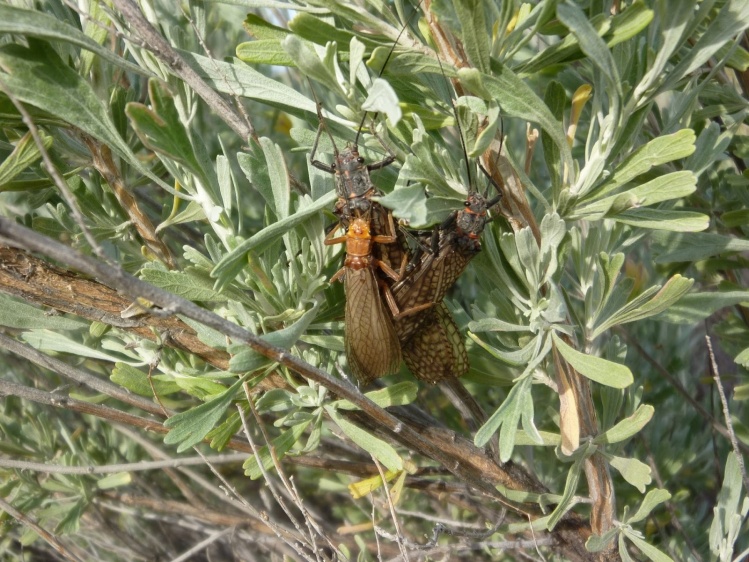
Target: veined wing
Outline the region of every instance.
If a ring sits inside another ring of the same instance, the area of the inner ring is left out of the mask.
[[[346,354],[350,370],[364,386],[375,379],[399,371],[401,359],[400,346],[390,317],[381,298],[378,284],[374,271],[370,266],[359,270],[347,269],[344,278],[346,298],[345,317],[345,342]]]
[[[402,347],[404,361],[416,378],[431,383],[436,383],[449,378],[456,378],[463,375],[468,371],[469,365],[468,357],[463,338],[449,311],[443,301],[422,314],[426,317],[423,325]]]
[[[416,306],[428,303],[440,303],[475,254],[469,254],[458,251],[453,244],[440,244],[439,254],[425,254],[417,265],[416,270],[400,283],[396,284],[392,290],[399,310],[403,313]],[[410,314],[394,321],[395,327],[399,339],[402,343],[407,341],[427,322],[426,311]]]

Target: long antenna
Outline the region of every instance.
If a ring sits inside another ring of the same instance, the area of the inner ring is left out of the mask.
[[[456,106],[454,100],[451,100],[451,103],[459,135],[459,137],[463,153],[468,179],[469,192],[474,191],[471,171],[468,159],[466,146]],[[441,60],[438,53],[435,52],[444,80],[448,83]]]
[[[418,8],[420,7],[423,0],[421,0],[414,10],[414,11],[408,18],[405,24],[397,36],[378,74],[378,78],[382,76],[389,60],[393,54],[396,47],[401,37],[410,24],[415,14],[418,13]],[[354,148],[358,147],[358,140],[365,122],[368,112],[365,111],[358,128],[354,143]],[[378,112],[374,112],[372,119],[377,119]]]

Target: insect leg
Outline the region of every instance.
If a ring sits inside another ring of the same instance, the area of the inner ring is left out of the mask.
[[[324,240],[324,245],[332,245],[345,243],[349,236],[345,235],[337,237],[333,237],[333,235],[337,230],[341,223],[335,225],[335,227],[330,230],[326,236]]]
[[[317,112],[319,123],[315,138],[310,155],[310,163],[315,167],[328,173],[335,174],[335,167],[327,164],[315,158],[314,156],[317,150],[320,137],[323,129],[326,129],[321,111],[322,104],[318,101],[317,106]],[[333,143],[335,153],[338,153],[337,149]]]
[[[389,165],[394,162],[397,156],[390,147],[390,146],[383,141],[377,134],[372,128],[371,133],[379,142],[385,149],[389,155],[381,161],[366,165],[369,171],[377,170],[385,167]]]
[[[331,284],[343,277],[346,271],[346,267],[343,267],[337,271],[331,278],[329,282]]]

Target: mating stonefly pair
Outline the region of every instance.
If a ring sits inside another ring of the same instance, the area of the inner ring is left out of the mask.
[[[344,266],[331,280],[344,279],[346,296],[345,329],[345,346],[350,369],[363,384],[398,370],[401,356],[417,378],[433,383],[463,375],[468,369],[468,357],[462,337],[442,299],[481,247],[479,239],[487,221],[487,210],[497,203],[501,194],[491,199],[471,187],[463,208],[455,211],[426,238],[425,248],[411,256],[402,234],[393,227],[392,213],[371,199],[381,194],[371,181],[370,172],[384,168],[396,160],[393,151],[376,135],[388,156],[369,165],[359,153],[358,140],[367,114],[362,119],[354,143],[339,151],[334,143],[334,164],[328,165],[316,159],[315,154],[323,128],[327,130],[318,104],[319,125],[310,159],[314,166],[335,176],[338,199],[335,212],[346,233],[336,238],[326,237],[326,244],[346,243],[347,254]],[[454,110],[464,156],[466,152],[457,114]],[[397,42],[388,55],[389,60]]]

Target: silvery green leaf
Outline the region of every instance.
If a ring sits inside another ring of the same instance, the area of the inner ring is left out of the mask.
[[[87,345],[79,343],[59,333],[54,332],[46,330],[32,330],[22,333],[21,338],[33,347],[41,351],[51,351],[71,354],[80,357],[88,357],[114,363],[122,360],[122,356],[117,356],[105,353]]]
[[[268,445],[263,445],[256,450],[257,458],[254,454],[250,455],[243,465],[246,474],[251,480],[255,480],[263,476],[263,471],[272,471],[275,467],[275,460],[281,460],[301,437],[305,430],[309,425],[312,420],[307,420],[292,426],[286,430],[279,436],[272,440],[271,444],[273,448],[273,452],[271,452]],[[262,465],[262,470],[258,462],[258,456]]]
[[[139,369],[124,363],[118,362],[115,366],[110,376],[110,380],[115,383],[140,396],[152,398],[155,394],[160,397],[175,393],[180,391],[180,387],[174,381],[168,380],[164,380],[163,376],[156,375],[149,378],[148,374]]]
[[[499,442],[500,452],[500,460],[505,463],[510,459],[515,445],[515,436],[518,430],[518,424],[523,413],[523,409],[527,406],[527,399],[529,395],[532,381],[531,377],[526,377],[515,384],[502,404],[477,432],[473,442],[480,447],[484,446],[498,430],[501,430]],[[530,422],[529,427],[534,426]]]
[[[272,345],[288,350],[295,344],[317,316],[320,301],[315,301],[312,307],[290,326],[276,331],[260,335],[259,337]],[[234,353],[230,361],[230,371],[237,372],[255,371],[272,361],[244,344],[238,344],[241,350],[234,350],[235,345],[231,348]]]
[[[645,493],[646,487],[652,482],[651,471],[649,466],[636,459],[618,457],[614,456],[609,461],[610,465],[618,471],[627,482],[639,490],[641,493]]]
[[[28,10],[4,3],[0,7],[0,33],[12,34],[49,40],[66,42],[90,51],[125,70],[147,76],[151,75],[146,70],[114,54],[112,50],[104,47],[76,28],[58,19],[52,15],[38,11]]]
[[[257,40],[241,43],[237,46],[235,51],[237,58],[246,63],[251,64],[265,64],[277,66],[285,66],[294,67],[294,61],[284,49],[278,39],[270,40]]]
[[[226,302],[229,298],[227,294],[216,291],[213,287],[214,283],[208,275],[202,276],[195,274],[190,274],[174,271],[167,271],[150,267],[142,269],[141,278],[145,281],[191,301],[214,302]]]
[[[525,367],[538,353],[539,347],[544,342],[544,338],[540,335],[536,335],[528,341],[519,349],[508,351],[498,349],[488,344],[470,332],[468,334],[471,339],[493,356],[511,366],[518,367]]]
[[[553,331],[552,336],[556,348],[562,356],[577,372],[598,383],[616,388],[625,388],[632,384],[634,379],[632,373],[626,366],[609,361],[602,358],[579,352],[568,345]]]
[[[211,400],[189,410],[176,414],[165,421],[164,425],[171,428],[169,432],[164,439],[164,444],[179,444],[176,452],[181,452],[199,443],[215,426],[239,391],[244,378],[240,378],[233,385]]]
[[[586,15],[582,10],[572,3],[559,3],[557,7],[557,14],[560,20],[577,38],[581,49],[587,56],[589,61],[603,73],[610,90],[607,94],[621,97],[621,82],[617,68],[610,51],[605,42],[601,39]]]
[[[649,405],[640,405],[634,414],[616,424],[615,426],[600,434],[593,439],[593,442],[597,444],[612,443],[618,443],[627,440],[639,432],[652,418],[655,409]]]
[[[282,220],[289,216],[290,208],[290,188],[288,171],[285,165],[284,155],[279,146],[266,137],[261,137],[260,142],[263,152],[265,162],[267,166],[267,172],[273,195],[274,210],[277,217]]]
[[[236,194],[236,189],[229,159],[224,155],[218,155],[216,158],[216,171],[220,197],[220,204],[227,214],[230,214],[234,206]]]
[[[746,368],[749,367],[749,348],[746,348],[738,354],[734,359],[736,363]]]
[[[106,108],[90,84],[64,63],[50,45],[40,41],[30,40],[30,49],[18,44],[6,44],[0,47],[0,60],[3,68],[2,79],[12,94],[22,101],[46,111],[71,124],[105,144],[142,174],[146,175],[168,191],[173,192],[172,188],[146,168],[142,164],[119,134]]]
[[[560,218],[558,214],[554,213],[553,214],[544,216],[541,222],[541,244],[539,269],[542,274],[541,284],[548,283],[556,271],[558,265],[557,254],[557,250],[566,233],[566,222]]]
[[[371,80],[366,68],[362,63],[366,49],[366,45],[359,40],[356,36],[352,36],[349,45],[349,83],[353,85],[357,83],[357,78],[367,92],[372,87]]]
[[[171,226],[191,222],[207,220],[205,209],[198,203],[195,201],[190,201],[183,210],[159,224],[156,230],[157,233]]]
[[[478,158],[488,150],[497,135],[497,131],[500,127],[501,123],[501,117],[499,105],[493,104],[488,110],[486,122],[486,127],[480,130],[478,136],[476,137],[472,147],[469,147],[467,151],[469,158]]]
[[[39,308],[16,300],[5,294],[0,294],[0,326],[23,330],[37,329],[58,330],[63,331],[81,329],[89,326],[89,322],[73,317],[67,317],[55,314],[50,314]]]
[[[387,81],[380,78],[376,78],[373,83],[364,102],[361,107],[364,110],[375,113],[382,113],[386,115],[390,126],[395,128],[402,116],[402,112],[398,102],[398,96]]]
[[[218,286],[222,286],[232,281],[237,272],[237,269],[243,267],[243,262],[249,252],[261,252],[266,248],[285,234],[290,229],[298,225],[309,217],[318,213],[323,209],[331,207],[337,196],[335,192],[331,191],[313,203],[307,195],[300,198],[297,211],[285,219],[276,221],[248,239],[242,242],[230,252],[223,257],[210,274],[217,279]]]
[[[545,431],[537,431],[537,437],[532,437],[523,430],[519,430],[516,434],[516,440],[515,444],[519,446],[530,446],[541,445],[549,447],[555,447],[561,445],[561,436],[557,433],[553,433]],[[536,438],[539,437],[540,441]]]
[[[534,404],[532,394],[530,391],[523,395],[524,404],[521,408],[521,424],[525,435],[531,439],[534,445],[541,445],[545,444],[544,438],[541,435],[535,425],[534,416]],[[517,444],[517,433],[516,431],[515,442]]]
[[[640,228],[677,232],[696,232],[708,229],[710,222],[709,218],[706,214],[684,211],[660,209],[637,208],[613,215],[610,218],[620,223]]]
[[[657,315],[672,308],[676,303],[686,295],[694,284],[694,280],[685,278],[679,275],[675,275],[662,287],[655,286],[643,292],[620,309],[612,314],[599,325],[597,325],[592,335],[594,339],[612,327],[621,324],[642,320],[649,317]],[[653,294],[657,289],[657,293]]]
[[[655,57],[647,71],[634,91],[634,97],[638,99],[655,84],[665,77],[664,69],[670,62],[671,57],[684,40],[684,34],[694,9],[695,0],[688,0],[681,5],[681,9],[675,10],[666,3],[657,3],[656,7],[661,26],[661,41]]]
[[[325,410],[333,421],[342,430],[345,435],[357,445],[366,451],[386,467],[388,470],[397,471],[403,470],[403,461],[394,448],[384,441],[375,437],[366,431],[360,428],[339,414],[330,406],[326,406]]]
[[[468,329],[473,333],[490,332],[526,332],[531,331],[529,327],[525,325],[508,323],[497,318],[481,318],[483,319],[471,321],[468,325]]]
[[[515,242],[520,267],[524,274],[522,278],[526,279],[526,284],[531,294],[533,294],[538,291],[541,277],[539,269],[540,261],[540,252],[534,236],[530,228],[527,227],[520,230],[515,237]]]
[[[522,80],[505,64],[499,68],[492,68],[492,76],[484,75],[477,76],[478,73],[461,68],[459,74],[461,81],[472,87],[474,93],[480,95],[479,89],[483,89],[487,91],[489,99],[500,100],[502,115],[517,117],[538,123],[549,136],[560,151],[562,162],[569,169],[573,169],[571,153],[561,122],[553,116],[546,105],[529,86]]]
[[[499,245],[503,256],[513,272],[523,283],[523,285],[527,287],[525,271],[522,265],[518,254],[518,250],[516,242],[516,235],[508,233],[503,233],[500,238]],[[527,227],[519,231],[531,230]]]
[[[5,191],[11,181],[41,158],[41,154],[37,145],[30,133],[26,133],[16,144],[12,151],[0,164],[0,192]],[[40,130],[39,133],[41,137],[43,146],[49,151],[53,143],[53,138]],[[2,9],[2,5],[0,5],[0,12]]]
[[[622,527],[622,535],[625,536],[630,541],[647,557],[654,562],[674,562],[672,558],[653,546],[638,534],[636,534],[627,527]]]
[[[710,549],[713,555],[720,556],[722,551],[726,551],[726,540],[731,534],[731,529],[737,517],[740,522],[746,514],[741,511],[742,483],[742,476],[739,463],[734,452],[729,452],[727,458],[722,486],[718,496],[716,505],[713,509],[714,515],[709,534],[710,544]],[[733,536],[730,546],[731,551],[737,536]],[[731,558],[721,557],[722,560]]]
[[[586,218],[591,221],[608,216],[613,217],[620,213],[629,209],[654,205],[664,201],[686,197],[696,191],[696,178],[691,171],[680,171],[663,175],[630,190],[596,200],[590,203],[577,206],[568,218],[573,219]]]
[[[658,318],[668,322],[682,324],[694,324],[703,320],[711,315],[716,311],[726,307],[749,302],[749,291],[728,291],[724,292],[708,292],[688,294],[676,303],[669,307],[659,314]]]
[[[731,141],[732,136],[729,130],[722,132],[719,123],[712,121],[702,130],[697,138],[695,152],[686,160],[685,167],[693,171],[695,175],[699,176],[706,170],[712,166],[724,156]]]
[[[655,489],[648,492],[642,502],[636,513],[630,517],[624,519],[625,522],[630,525],[643,520],[650,514],[655,507],[671,498],[671,494],[667,490],[661,489]]]
[[[412,382],[404,381],[378,390],[365,393],[365,396],[377,404],[380,408],[385,408],[393,406],[400,406],[412,403],[417,398],[418,386]],[[359,408],[347,400],[337,400],[330,405],[337,410],[354,410]]]
[[[489,73],[491,48],[490,37],[484,15],[484,5],[478,0],[465,0],[453,3],[462,31],[463,46],[473,66],[484,72]]]
[[[107,490],[122,486],[126,486],[132,483],[132,474],[129,472],[119,472],[110,474],[96,481],[97,489],[103,490]]]
[[[606,194],[628,183],[638,176],[647,172],[656,166],[691,155],[695,149],[695,132],[691,129],[683,129],[675,133],[658,137],[633,152],[617,167],[612,176],[592,193],[598,196]]]
[[[668,78],[662,86],[662,89],[670,89],[675,83],[701,66],[715,54],[723,45],[732,41],[732,37],[741,32],[749,25],[749,4],[740,0],[732,0],[723,4],[716,18],[712,18],[708,25],[704,26],[702,34],[692,46],[686,51],[685,55],[668,75]],[[683,9],[689,9],[689,6],[684,6]]]
[[[249,98],[264,102],[302,118],[307,114],[316,115],[316,103],[285,84],[267,77],[246,64],[230,63],[206,57],[185,51],[179,51],[181,55],[190,66],[213,88],[220,92]],[[334,115],[331,119],[342,121]]]
[[[540,314],[540,318],[545,325],[556,325],[559,330],[566,331],[570,331],[563,325],[569,317],[567,305],[561,287],[555,283],[547,283],[548,291],[544,304],[544,308]],[[532,319],[530,327],[534,328]],[[540,325],[538,329],[544,329]]]
[[[570,467],[566,479],[564,491],[561,499],[550,516],[546,524],[547,530],[552,530],[568,510],[574,506],[574,495],[577,488],[582,470],[582,464],[586,458],[583,454],[580,457],[576,459]]]
[[[749,251],[749,241],[740,238],[711,233],[674,233],[660,232],[654,234],[654,251],[656,255],[655,263],[686,262],[696,262],[712,256],[725,253]]]
[[[585,544],[586,547],[589,552],[600,552],[608,548],[611,543],[619,532],[618,527],[614,527],[601,536],[593,534],[587,540]]]

